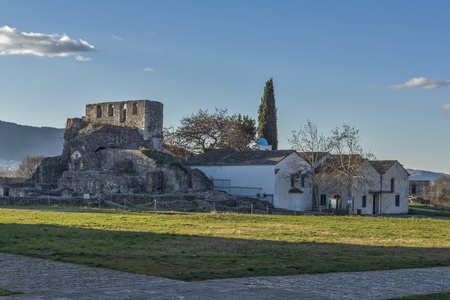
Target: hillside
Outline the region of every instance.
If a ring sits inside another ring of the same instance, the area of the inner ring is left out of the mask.
[[[440,177],[442,176],[446,176],[450,178],[450,176],[449,174],[441,173],[437,173],[429,171],[419,170],[410,169],[406,169],[409,174],[411,174],[412,175],[408,178],[411,180],[427,180],[434,181]]]
[[[26,126],[8,122],[0,121],[0,160],[9,161],[21,161],[27,154],[35,156],[37,155],[52,156],[60,155],[63,147],[63,138],[64,130],[55,128]]]

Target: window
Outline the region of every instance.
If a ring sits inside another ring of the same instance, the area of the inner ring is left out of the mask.
[[[120,120],[121,122],[125,122],[126,120],[126,114],[127,106],[128,105],[125,104],[121,105],[120,114]]]
[[[103,106],[99,105],[97,107],[97,118],[101,118],[102,116],[102,107]]]
[[[326,194],[321,194],[320,197],[320,205],[322,206],[326,206]]]
[[[395,180],[393,177],[391,180],[391,192],[394,192],[395,190]]]
[[[108,116],[113,116],[114,114],[114,106],[113,104],[109,104],[108,109]]]
[[[137,114],[138,112],[138,104],[137,102],[133,102],[132,107],[132,114]]]
[[[413,184],[412,187],[412,194],[416,194],[416,190],[417,188],[415,184]]]
[[[301,187],[305,187],[305,177],[302,176],[301,179]]]
[[[396,207],[400,206],[400,195],[395,195],[395,206],[398,206]]]
[[[365,194],[363,197],[362,195],[362,207],[366,207],[367,203],[367,198]]]

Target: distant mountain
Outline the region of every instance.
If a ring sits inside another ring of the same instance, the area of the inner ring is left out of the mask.
[[[20,125],[8,122],[0,121],[0,161],[16,161],[20,162],[27,154],[34,156],[40,155],[49,156],[56,156],[61,154],[63,147],[63,139],[64,129],[60,129],[47,127],[36,127]]]
[[[419,170],[410,169],[406,169],[409,174],[411,174],[412,175],[408,178],[411,180],[427,180],[434,181],[440,177],[442,176],[446,176],[450,178],[450,176],[449,174],[441,173],[437,173],[429,171]]]

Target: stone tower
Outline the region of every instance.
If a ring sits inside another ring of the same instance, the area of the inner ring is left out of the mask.
[[[163,136],[163,104],[157,101],[141,100],[128,100],[130,101],[108,102],[86,105],[86,114],[83,120],[89,123],[120,126],[132,128],[136,128],[143,137],[144,140],[149,142],[155,150],[162,150]]]

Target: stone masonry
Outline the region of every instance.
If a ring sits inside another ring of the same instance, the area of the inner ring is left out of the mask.
[[[133,100],[118,102],[109,102],[86,105],[86,117],[68,119],[64,137],[64,144],[63,153],[57,157],[48,157],[44,159],[31,179],[31,183],[56,186],[54,191],[42,191],[41,195],[64,196],[74,196],[86,194],[96,195],[103,194],[143,194],[201,191],[213,188],[211,182],[201,172],[187,168],[178,158],[162,151],[163,135],[163,104],[157,101],[141,100]],[[39,187],[22,187],[8,185],[3,192],[3,196],[40,196]]]

